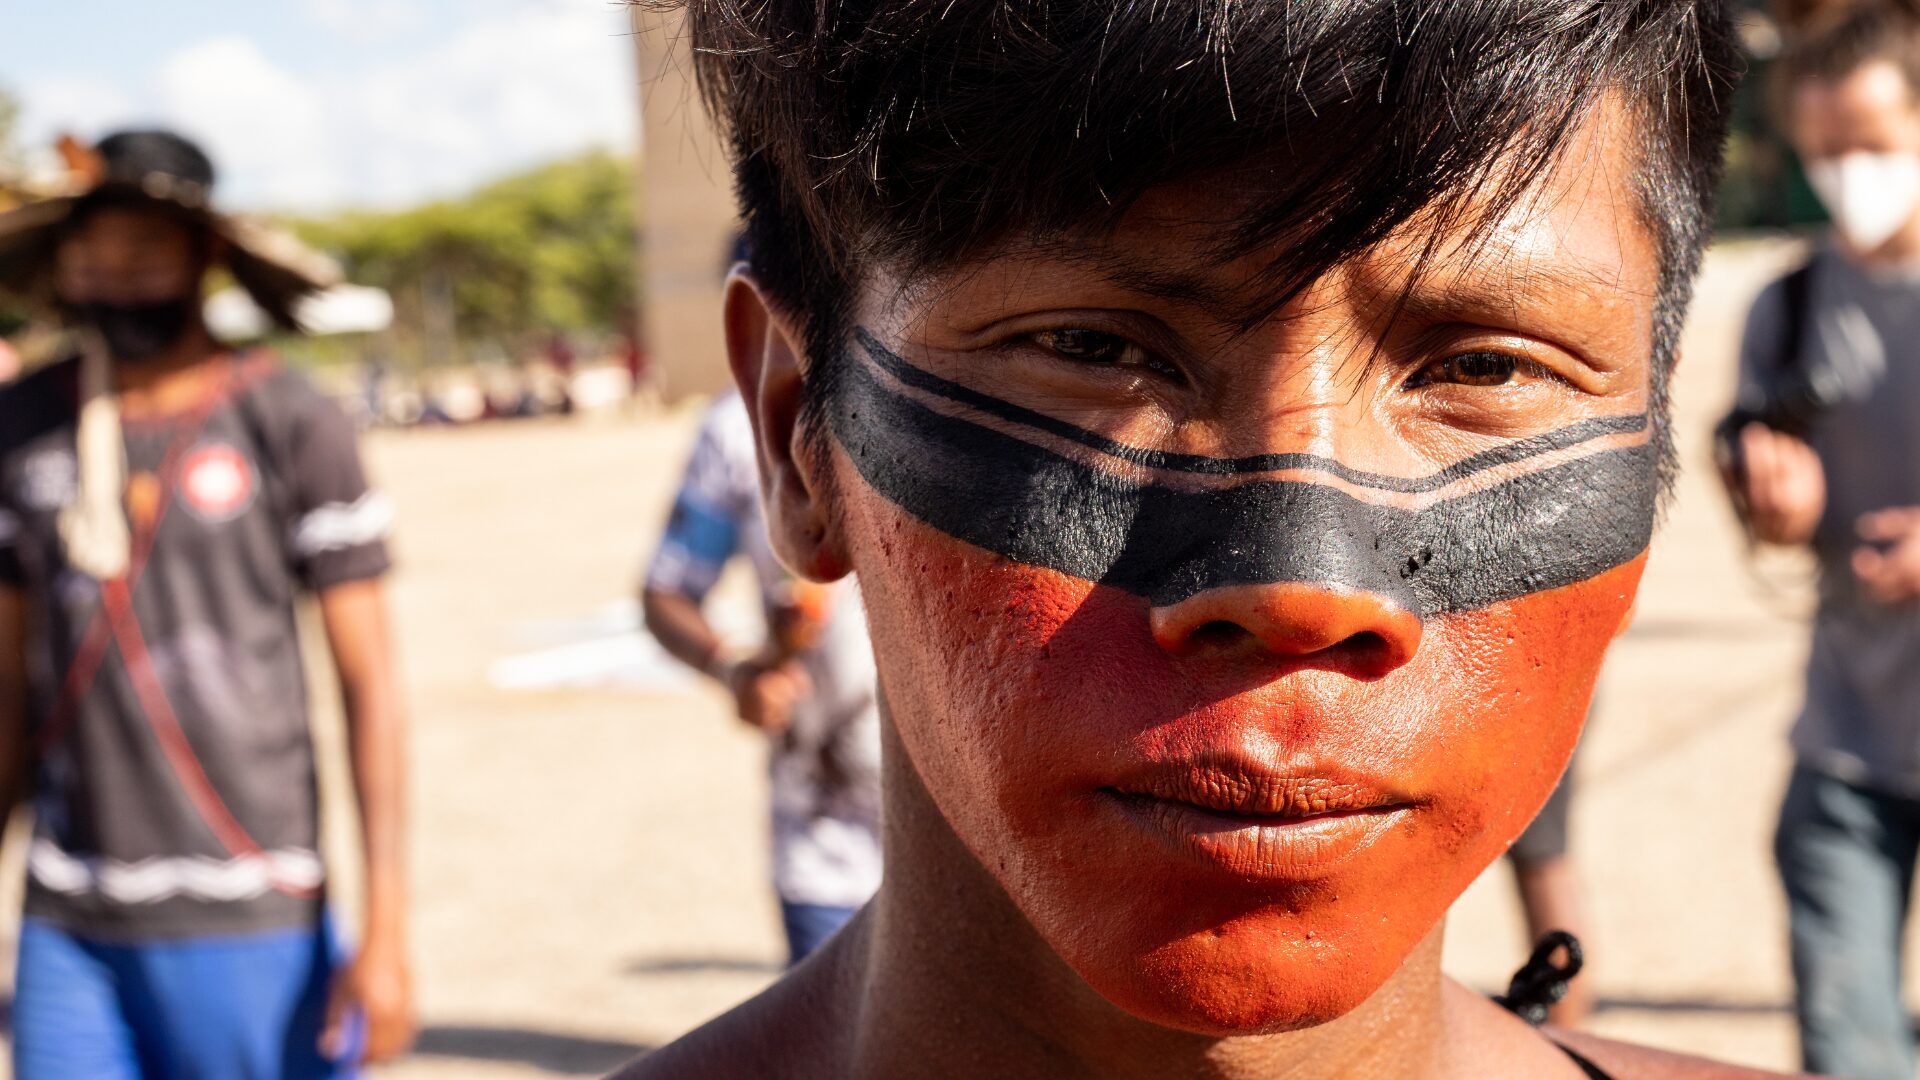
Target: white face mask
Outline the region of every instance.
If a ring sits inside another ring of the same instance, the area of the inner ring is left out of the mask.
[[[1808,162],[1807,178],[1842,234],[1857,251],[1870,252],[1879,248],[1913,218],[1920,205],[1920,157],[1910,153],[1876,153],[1856,152]]]

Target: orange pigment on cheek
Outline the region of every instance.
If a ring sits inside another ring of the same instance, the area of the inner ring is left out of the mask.
[[[1015,564],[926,527],[864,488],[848,485],[849,529],[891,714],[912,763],[956,834],[1057,952],[1100,993],[1137,1015],[1189,1030],[1227,1033],[1296,1025],[1341,1014],[1377,989],[1442,917],[1459,892],[1516,837],[1544,801],[1571,753],[1598,666],[1637,588],[1645,556],[1580,583],[1429,621],[1421,647],[1409,663],[1370,683],[1318,669],[1309,660],[1236,662],[1171,657],[1153,643],[1144,599],[1055,572]],[[1250,738],[1280,760],[1323,758],[1348,762],[1389,778],[1422,801],[1405,822],[1327,879],[1284,888],[1250,885],[1165,857],[1126,832],[1101,807],[1101,779],[1121,759]]]

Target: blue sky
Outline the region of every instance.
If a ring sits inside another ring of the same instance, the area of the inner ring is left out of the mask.
[[[625,9],[611,0],[175,0],[0,0],[0,84],[23,100],[23,135],[31,147],[45,147],[60,130],[92,138],[123,124],[167,123],[201,139],[221,166],[221,195],[231,205],[257,209],[315,210],[350,205],[392,206],[457,192],[508,170],[597,145],[629,150],[637,139],[635,80]]]

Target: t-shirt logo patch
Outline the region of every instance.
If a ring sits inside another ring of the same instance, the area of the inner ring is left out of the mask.
[[[211,443],[195,447],[183,462],[178,492],[183,503],[195,516],[207,521],[216,522],[231,520],[245,511],[254,501],[257,486],[253,469],[247,459],[229,444]]]

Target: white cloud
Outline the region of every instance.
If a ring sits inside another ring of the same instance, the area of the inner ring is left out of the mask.
[[[363,43],[384,42],[413,32],[426,25],[426,13],[418,4],[402,0],[305,0],[304,10],[308,18],[324,30],[350,41]]]
[[[630,39],[623,35],[624,17],[600,2],[561,1],[521,5],[522,10],[471,23],[458,34],[404,63],[387,66],[338,89],[352,96],[344,109],[352,114],[356,143],[349,151],[355,189],[376,201],[389,202],[465,188],[479,178],[593,145],[631,147],[636,140],[636,95]]]
[[[49,145],[60,133],[67,132],[90,138],[132,121],[157,118],[159,114],[150,112],[144,116],[132,97],[121,87],[99,78],[57,77],[36,82],[30,87],[31,93],[22,95],[21,139],[30,146]]]
[[[455,30],[406,48],[368,49],[365,60],[303,73],[302,57],[271,53],[249,37],[223,36],[199,41],[165,55],[151,74],[129,73],[125,85],[93,80],[42,80],[19,87],[30,109],[24,135],[40,143],[60,129],[93,136],[129,123],[166,122],[204,141],[221,172],[222,199],[234,206],[312,210],[346,204],[395,205],[463,191],[504,172],[597,145],[628,149],[637,141],[635,76],[625,9],[606,0],[496,0],[463,4],[467,16],[440,21]],[[307,0],[307,16],[315,21],[389,18],[378,33],[398,32],[406,19],[425,18],[415,4],[391,4],[416,15],[373,16],[392,0]]]
[[[164,59],[155,86],[166,116],[186,133],[204,142],[220,170],[223,197],[236,202],[290,205],[317,205],[335,201],[347,194],[331,159],[335,156],[334,128],[339,119],[323,95],[269,60],[250,39],[226,36],[192,45]]]

